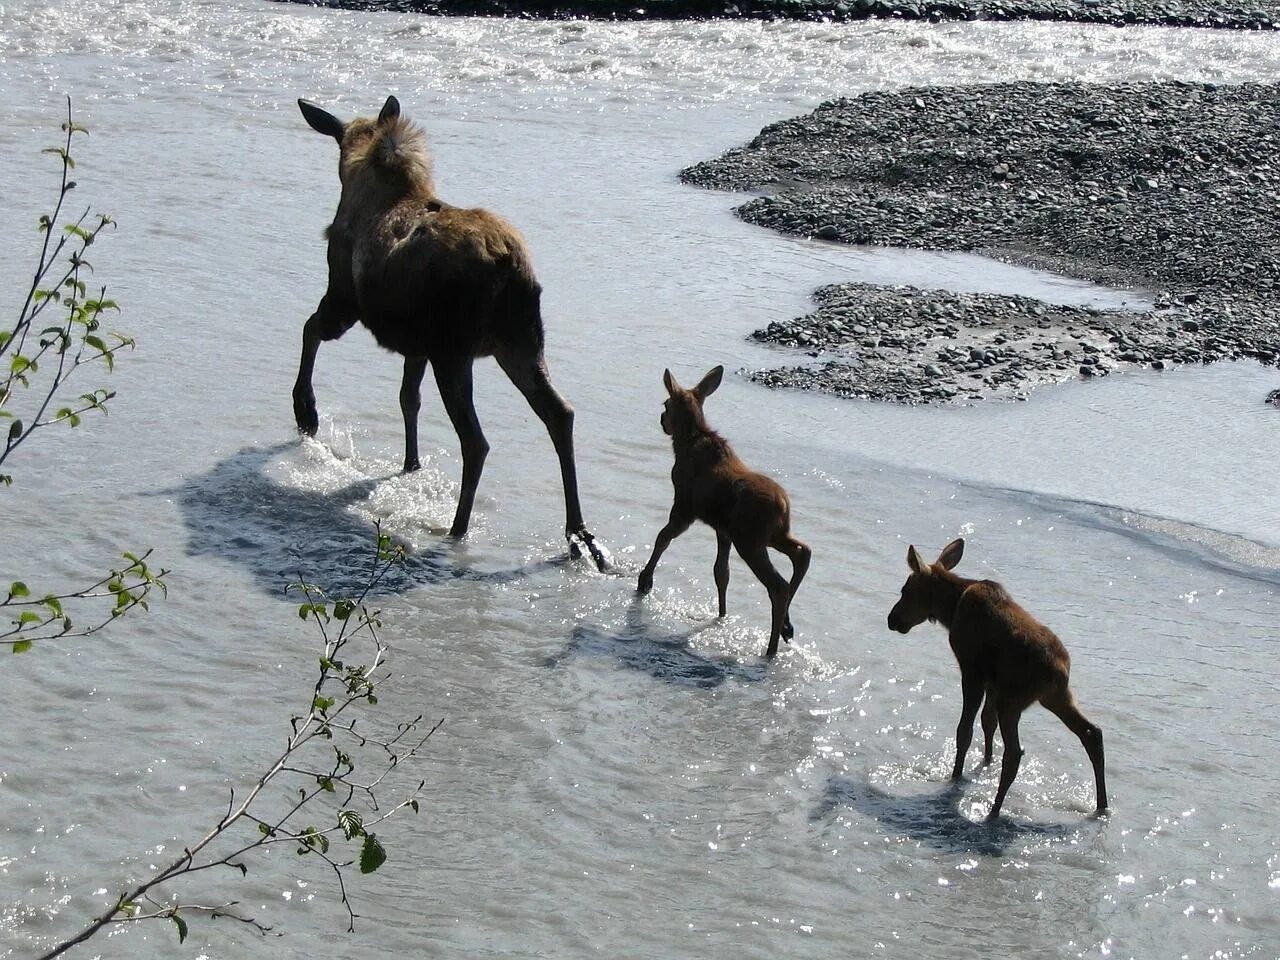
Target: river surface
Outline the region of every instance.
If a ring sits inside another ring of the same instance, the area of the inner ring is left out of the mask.
[[[108,957],[1275,957],[1280,954],[1276,625],[1280,611],[1280,415],[1261,401],[1280,376],[1253,364],[1128,374],[1037,391],[1028,402],[914,410],[762,389],[736,373],[782,359],[745,335],[805,311],[813,287],[843,280],[920,283],[1102,305],[1143,304],[1142,292],[1109,291],[968,256],[860,250],[778,236],[732,219],[733,196],[682,187],[675,173],[831,96],[909,84],[1028,79],[1272,79],[1280,74],[1280,36],[1034,24],[582,24],[423,19],[230,0],[2,1],[0,11],[0,290],[12,315],[35,254],[35,222],[56,189],[52,146],[68,92],[92,135],[77,142],[77,198],[120,222],[92,254],[137,343],[108,381],[119,394],[109,418],[33,441],[14,462],[0,533],[0,576],[46,587],[89,580],[125,549],[150,547],[171,572],[168,597],[90,641],[53,642],[0,662],[0,957],[24,957],[74,931],[123,884],[190,844],[281,746],[290,714],[308,703],[319,639],[282,588],[300,576],[338,589],[356,582],[377,521],[415,550],[409,566],[377,597],[395,672],[371,717],[393,722],[420,713],[445,723],[384,796],[425,778],[421,811],[380,827],[390,858],[376,875],[347,877],[358,920],[349,935],[330,872],[289,850],[250,860],[248,876],[208,874],[180,888],[184,903],[235,901],[273,932],[193,916],[185,944],[169,923],[126,924],[77,954]],[[389,92],[428,130],[445,199],[501,210],[526,232],[544,285],[551,375],[574,405],[586,520],[614,554],[616,576],[562,560],[560,481],[546,433],[490,360],[477,364],[477,406],[492,448],[468,539],[446,544],[460,470],[456,442],[432,389],[424,390],[422,472],[400,476],[399,363],[360,329],[321,350],[316,381],[323,422],[315,442],[295,435],[289,401],[302,325],[325,287],[323,231],[337,201],[336,147],[306,127],[293,101],[303,95],[345,116],[375,112]],[[958,534],[969,543],[959,572],[998,579],[1066,640],[1081,708],[1105,730],[1111,815],[1093,818],[1093,781],[1080,743],[1038,706],[1021,723],[1026,756],[999,825],[984,825],[997,769],[948,786],[960,684],[942,629],[926,624],[904,637],[885,628],[912,542],[930,556]],[[716,621],[710,531],[694,528],[667,551],[650,597],[636,601],[633,581],[670,506],[670,446],[658,427],[664,367],[688,383],[719,362],[730,371],[706,412],[748,461],[784,482],[815,560],[793,608],[797,639],[765,667],[765,591],[735,558],[727,619]]]

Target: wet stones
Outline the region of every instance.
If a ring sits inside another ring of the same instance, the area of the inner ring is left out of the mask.
[[[823,361],[783,375],[772,371],[765,382],[908,402],[1019,395],[1037,381],[1098,376],[1129,366],[1166,366],[1250,357],[1271,364],[1280,359],[1280,162],[1280,86],[1265,84],[1222,86],[1169,82],[1115,85],[1015,83],[874,93],[824,104],[810,114],[768,126],[748,144],[683,172],[687,182],[729,190],[796,182],[794,170],[804,170],[804,185],[754,198],[737,209],[743,219],[787,233],[877,245],[975,251],[1104,283],[1153,290],[1156,308],[1152,313],[1076,311],[1028,300],[849,285],[819,291],[817,313],[758,331],[757,339],[799,347]]]

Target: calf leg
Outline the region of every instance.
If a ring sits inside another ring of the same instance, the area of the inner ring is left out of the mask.
[[[784,627],[787,621],[790,598],[790,589],[788,583],[773,566],[768,555],[768,550],[764,543],[745,545],[740,543],[736,545],[739,553],[760,581],[765,585],[770,597],[772,615],[770,637],[765,657],[773,658],[777,652],[779,640],[783,635]]]
[[[403,467],[404,472],[411,472],[420,469],[418,449],[418,415],[420,407],[420,387],[427,364],[426,357],[405,357],[404,370],[399,398],[405,425],[405,455]]]
[[[789,587],[790,599],[794,599],[795,594],[808,569],[811,558],[811,551],[808,546],[788,533],[776,538],[771,546],[790,558],[793,568],[793,572]],[[783,628],[783,638],[789,641],[794,635],[794,628],[791,622],[788,602],[788,613]]]
[[[321,342],[339,338],[357,321],[354,312],[339,306],[327,293],[304,326],[301,359],[298,373],[293,390],[293,404],[296,424],[300,432],[313,437],[318,430],[318,415],[312,383],[315,360]]]
[[[1096,810],[1100,812],[1108,808],[1108,802],[1105,781],[1103,738],[1101,729],[1087,720],[1079,711],[1069,690],[1063,690],[1041,700],[1042,704],[1061,719],[1068,728],[1078,736],[1085,748],[1094,769],[1097,800]]]
[[[999,813],[1008,791],[1017,774],[1023,753],[1020,744],[1018,726],[1023,707],[1002,702],[998,707],[999,727],[1003,743],[1003,755],[999,785],[995,799],[987,818],[990,822],[998,819]]]
[[[990,764],[993,758],[993,740],[997,725],[997,713],[995,699],[992,691],[988,690],[982,711],[981,720],[984,733],[984,750],[983,765]]]
[[[725,534],[717,531],[717,554],[713,569],[718,595],[718,616],[723,618],[726,614],[726,598],[729,579],[729,553],[731,545],[731,539]]]
[[[639,575],[637,591],[642,594],[646,594],[652,589],[653,574],[659,559],[673,540],[688,529],[692,522],[692,518],[686,517],[673,506],[667,523],[658,534],[650,559]]]
[[[962,666],[962,712],[956,731],[956,754],[951,777],[952,781],[961,779],[963,775],[964,761],[972,740],[973,723],[983,699],[984,685],[980,673],[973,669],[966,671]],[[984,712],[984,730],[986,717]]]
[[[543,421],[553,442],[560,464],[566,509],[566,536],[576,556],[575,538],[582,542],[601,571],[607,569],[608,562],[604,552],[586,528],[582,516],[577,484],[573,439],[574,409],[560,394],[551,382],[540,350],[527,352],[506,348],[494,353],[500,366],[524,396],[537,416]]]
[[[447,413],[460,440],[463,463],[460,495],[450,535],[461,538],[467,530],[481,473],[489,448],[476,415],[473,400],[472,359],[462,358],[433,363],[435,377]]]

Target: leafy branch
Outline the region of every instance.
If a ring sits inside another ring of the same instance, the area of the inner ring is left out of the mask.
[[[151,900],[149,893],[167,882],[215,868],[229,868],[248,874],[248,858],[278,844],[291,844],[298,855],[317,858],[335,875],[351,932],[358,916],[349,897],[346,870],[355,864],[363,875],[379,869],[387,855],[376,828],[405,808],[418,812],[422,780],[388,807],[380,803],[377,793],[394,770],[417,754],[444,721],[423,729],[421,715],[378,735],[360,726],[359,710],[378,705],[377,691],[391,675],[386,665],[387,648],[377,633],[382,621],[364,602],[405,553],[381,529],[366,582],[356,597],[331,600],[316,586],[302,582],[290,586],[304,595],[297,614],[315,623],[324,642],[317,675],[305,709],[291,717],[286,745],[240,800],[232,788],[225,813],[199,840],[185,848],[179,858],[123,892],[79,933],[41,954],[41,960],[58,956],[114,922],[164,918],[175,923],[180,943],[188,936],[185,915],[196,913],[232,917],[266,933],[270,928],[236,912],[235,902],[215,907]],[[286,801],[274,804],[263,794],[270,785],[287,786]],[[322,810],[324,819],[303,826],[304,817]],[[358,649],[367,662],[356,664],[348,660]],[[358,775],[357,757],[370,769],[368,775]]]
[[[89,208],[72,221],[63,213],[70,193],[77,186],[70,173],[76,167],[71,147],[76,134],[88,134],[87,128],[75,123],[68,97],[63,145],[43,151],[57,156],[61,165],[60,187],[53,213],[40,215],[38,224],[43,240],[33,278],[16,321],[10,329],[0,330],[0,421],[7,421],[7,427],[0,427],[0,467],[36,430],[60,423],[78,427],[83,415],[94,410],[106,414],[115,392],[101,387],[80,395],[74,403],[53,408],[54,401],[70,377],[82,366],[101,362],[113,370],[116,351],[135,346],[131,337],[102,331],[102,314],[120,309],[103,287],[92,297],[84,277],[94,269],[85,254],[103,230],[115,223],[108,215],[93,215]],[[13,476],[0,471],[0,485],[11,485]]]
[[[97,633],[117,618],[135,607],[149,610],[148,598],[154,589],[167,594],[165,579],[169,572],[166,568],[154,572],[146,562],[153,552],[149,550],[140,555],[126,552],[122,556],[129,562],[86,587],[56,594],[34,595],[24,581],[13,581],[5,593],[0,593],[0,610],[18,614],[7,626],[0,622],[0,645],[8,645],[14,653],[26,652],[36,641],[85,637]],[[102,598],[111,598],[107,613],[92,616],[87,626],[78,626],[79,614],[73,619],[71,613]]]

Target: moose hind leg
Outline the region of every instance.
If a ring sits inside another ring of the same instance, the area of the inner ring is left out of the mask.
[[[793,568],[792,577],[789,586],[790,600],[794,599],[795,594],[807,571],[811,560],[811,550],[807,545],[786,533],[774,541],[772,547],[790,558]],[[790,601],[786,621],[783,626],[783,638],[789,641],[794,637],[794,630],[789,613]]]
[[[784,626],[787,621],[790,598],[790,590],[787,582],[773,566],[769,558],[767,547],[762,543],[750,545],[737,544],[739,553],[755,575],[765,586],[769,594],[772,612],[770,638],[765,657],[772,658],[776,655],[780,638],[783,637]]]
[[[602,549],[587,530],[583,521],[578,491],[573,438],[574,411],[572,406],[562,397],[551,382],[541,351],[522,351],[505,347],[495,352],[496,360],[512,382],[524,396],[534,412],[543,422],[552,440],[560,465],[566,510],[565,534],[573,551],[577,556],[576,538],[584,545],[601,571],[607,569],[608,561]]]
[[[473,400],[472,362],[469,358],[433,362],[434,373],[443,403],[460,441],[463,463],[460,495],[450,535],[461,538],[467,530],[480,477],[489,448],[476,415]]]
[[[418,446],[418,416],[420,408],[420,387],[428,361],[425,357],[405,357],[404,370],[399,399],[405,426],[405,457],[403,467],[404,473],[420,470]]]
[[[352,312],[337,308],[327,293],[304,326],[302,351],[298,373],[292,393],[295,421],[300,432],[308,436],[314,436],[318,429],[318,413],[312,383],[315,362],[320,343],[339,338],[354,325],[356,318]]]
[[[993,758],[993,743],[998,721],[995,698],[992,691],[988,690],[986,698],[981,715],[981,721],[984,734],[984,749],[983,764],[989,764]]]
[[[987,819],[992,822],[997,819],[1008,791],[1018,772],[1023,753],[1021,748],[1018,729],[1022,707],[1016,704],[1000,703],[998,707],[999,727],[1003,744],[1003,755],[998,789]]]
[[[1080,739],[1089,757],[1095,774],[1096,795],[1096,810],[1100,812],[1108,808],[1108,801],[1105,782],[1105,767],[1102,730],[1087,720],[1075,705],[1073,698],[1068,690],[1063,690],[1041,700],[1043,705],[1061,719],[1066,726]]]

